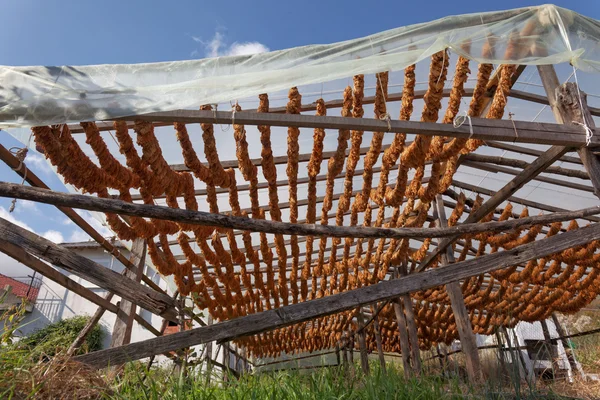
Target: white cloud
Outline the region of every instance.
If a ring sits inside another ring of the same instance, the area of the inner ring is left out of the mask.
[[[38,214],[40,211],[36,203],[32,201],[26,200],[18,200],[16,204],[14,212],[19,213],[26,212],[30,214],[33,213]]]
[[[83,210],[77,210],[77,213],[87,222],[98,232],[104,237],[109,237],[114,236],[114,233],[112,232],[105,226],[99,221],[95,218],[94,218],[90,212]]]
[[[68,242],[83,242],[90,241],[91,237],[80,229],[75,229],[71,234],[68,239]]]
[[[16,218],[15,218],[14,214],[8,212],[5,208],[0,206],[0,217],[14,224],[32,232],[36,232],[29,225],[22,221]]]
[[[242,43],[234,42],[229,49],[228,55],[246,55],[257,54],[267,52],[270,50],[268,47],[261,43],[257,42],[246,42]]]
[[[208,41],[204,41],[201,37],[191,36],[192,40],[203,45],[206,58],[207,57],[234,56],[245,55],[249,55],[267,52],[271,50],[267,46],[259,42],[254,41],[250,42],[233,42],[232,44],[228,45],[225,39],[225,35],[221,31],[216,31],[212,39]],[[196,56],[200,53],[196,50],[191,52],[191,56]]]
[[[63,234],[55,230],[49,230],[42,235],[42,236],[47,239],[55,243],[64,243],[64,239]]]
[[[33,171],[37,173],[41,172],[43,174],[48,176],[53,174],[54,172],[51,167],[45,159],[41,156],[35,153],[29,152],[26,158],[25,162]]]

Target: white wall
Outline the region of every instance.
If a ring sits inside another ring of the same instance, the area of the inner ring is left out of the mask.
[[[44,277],[42,283],[35,306],[32,312],[27,314],[20,332],[22,335],[26,335],[51,323],[78,315],[93,315],[99,306],[66,289],[60,285]],[[77,253],[117,272],[122,272],[124,266],[101,248],[91,249],[72,249]],[[103,344],[105,348],[109,346],[116,315],[107,311],[100,321],[100,325],[104,328],[105,336]],[[106,291],[91,283],[75,275],[69,273],[59,268],[55,268],[62,273],[102,297],[106,296]],[[140,326],[134,320],[131,342],[135,342],[155,337],[152,333]],[[161,326],[162,318],[138,307],[138,313],[158,330]],[[151,270],[145,272],[165,290],[166,285],[155,272]],[[115,303],[121,299],[115,295],[111,302]],[[128,250],[121,250],[124,256],[129,257]]]

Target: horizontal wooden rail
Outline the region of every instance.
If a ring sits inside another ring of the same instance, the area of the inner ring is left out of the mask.
[[[443,228],[398,228],[354,227],[290,223],[255,219],[159,206],[143,204],[136,204],[114,199],[105,199],[92,196],[65,193],[4,182],[0,182],[0,197],[16,198],[49,204],[140,217],[153,218],[206,226],[210,226],[276,234],[301,235],[336,237],[373,238],[438,238],[477,233],[506,231],[538,224],[547,224],[581,218],[600,213],[600,206],[579,210],[517,219],[508,221],[464,224]]]
[[[456,128],[451,124],[446,124],[412,121],[392,120],[388,122],[371,118],[359,118],[328,116],[317,116],[297,114],[277,114],[250,112],[235,112],[235,123],[245,125],[264,125],[286,127],[336,129],[347,129],[374,132],[401,133],[418,134],[430,136],[442,136],[488,140],[580,147],[586,145],[586,135],[584,127],[570,125],[477,118],[472,118]],[[120,118],[125,121],[138,120],[153,122],[209,123],[228,124],[232,122],[233,112],[196,110],[175,110],[167,112],[158,112]],[[592,136],[590,146],[600,146],[600,131]]]

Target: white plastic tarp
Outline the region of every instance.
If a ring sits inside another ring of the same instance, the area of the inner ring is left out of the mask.
[[[385,70],[398,71],[445,48],[477,61],[498,64],[509,62],[524,64],[556,64],[569,61],[582,70],[600,72],[600,22],[552,5],[504,11],[455,16],[387,31],[362,38],[326,45],[312,45],[254,55],[144,64],[130,64],[48,67],[18,67],[0,66],[0,128],[25,128],[33,126],[107,119],[167,110],[197,108],[199,104],[214,104],[284,89],[292,86],[331,81],[360,73],[369,74]],[[482,58],[482,47],[490,38],[495,44],[492,58]],[[506,53],[507,45],[515,34],[519,35],[517,52]]]

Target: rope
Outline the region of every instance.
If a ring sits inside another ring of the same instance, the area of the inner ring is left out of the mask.
[[[458,115],[454,118],[453,123],[454,128],[459,128],[464,124],[465,120],[468,120],[470,133],[468,138],[471,139],[473,135],[473,130],[471,116],[467,114],[466,110],[464,110],[464,115]]]
[[[18,173],[24,166],[25,169],[23,174],[23,178],[20,185],[23,185],[27,177],[28,170],[24,162],[28,152],[28,148],[26,147],[21,148],[17,147],[13,147],[9,149],[9,152],[15,156],[19,162],[18,168],[11,168]],[[13,198],[11,205],[9,209],[9,213],[11,213],[15,210],[17,199]]]
[[[577,88],[577,91],[579,99],[579,103],[581,110],[583,121],[583,123],[573,122],[574,124],[583,126],[586,132],[586,148],[590,145],[593,134],[592,129],[588,125],[586,120],[586,116],[585,112],[583,108],[583,103],[580,89],[577,75],[575,66],[572,65],[573,70],[573,74]]]
[[[515,140],[513,140],[513,143],[515,143],[518,138],[518,131],[517,131],[515,123],[512,117],[514,116],[514,113],[510,112],[508,113],[509,119],[512,123],[515,134]]]
[[[386,113],[380,116],[379,119],[387,122],[387,132],[391,132],[391,118],[389,113],[387,111]]]

